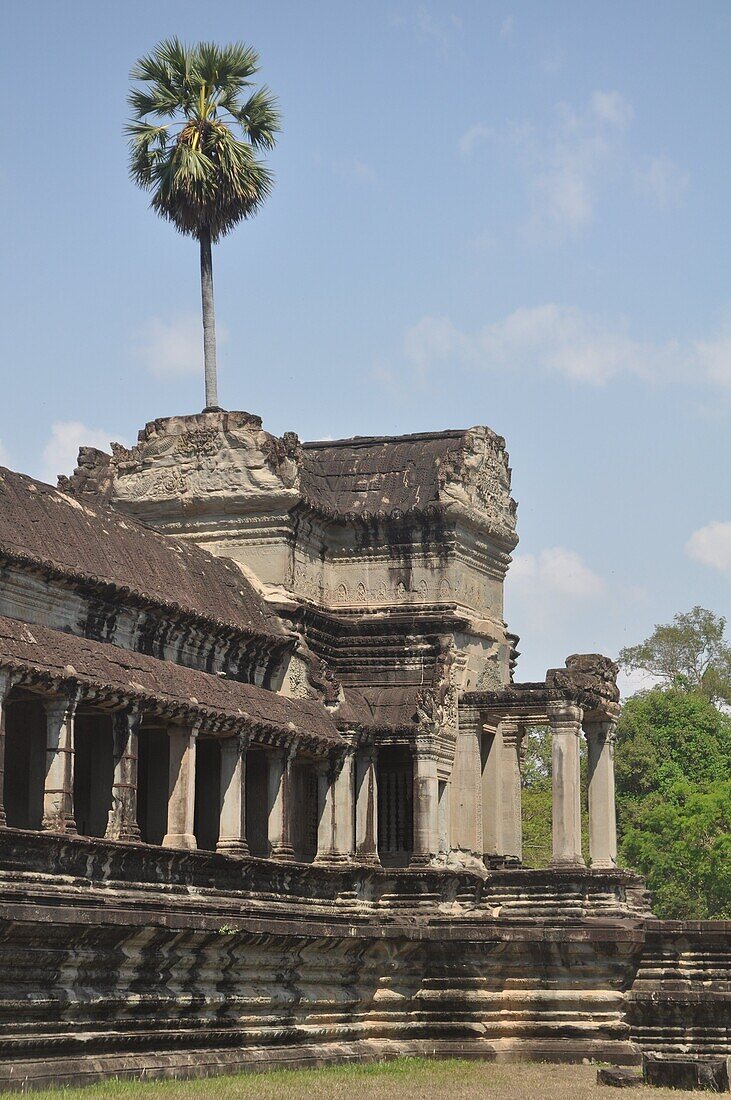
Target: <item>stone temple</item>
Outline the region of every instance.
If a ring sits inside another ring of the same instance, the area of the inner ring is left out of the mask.
[[[613,747],[619,700],[614,662],[596,654],[573,655],[538,683],[516,682],[517,641],[503,618],[503,584],[518,537],[505,442],[488,428],[302,443],[293,432],[277,438],[246,412],[211,411],[149,422],[134,448],[82,449],[77,470],[55,488],[0,469],[0,763],[4,762],[0,841],[0,1086],[14,1087],[115,1076],[199,1075],[250,1067],[380,1058],[406,1053],[513,1059],[638,1061],[643,1051],[695,1057],[730,1053],[731,927],[723,922],[665,922],[654,919],[642,879],[616,866]],[[551,729],[553,863],[543,871],[522,866],[521,747],[528,726]],[[579,749],[585,738],[588,755],[589,850],[582,849]]]

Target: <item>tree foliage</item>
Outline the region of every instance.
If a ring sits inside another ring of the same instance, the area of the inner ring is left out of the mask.
[[[639,670],[658,678],[666,686],[674,685],[698,692],[713,702],[731,703],[731,647],[724,641],[726,619],[696,605],[690,612],[677,614],[670,624],[657,625],[650,637],[638,645],[621,649],[618,662],[628,671]]]
[[[657,915],[667,919],[731,919],[731,780],[711,782],[705,789],[698,789],[687,783],[679,783],[666,792],[663,798],[649,803],[625,831],[622,843],[623,863],[638,870],[646,879],[653,898],[653,908]]]
[[[255,154],[273,148],[280,123],[275,100],[265,86],[252,91],[252,78],[258,70],[258,53],[240,42],[221,47],[206,41],[190,47],[174,37],[157,45],[152,53],[139,59],[130,76],[143,86],[132,89],[128,100],[135,116],[125,129],[130,139],[130,173],[136,184],[152,193],[152,207],[185,234],[199,237],[206,230],[214,242],[258,209],[272,188],[272,174]]]
[[[702,692],[676,686],[639,693],[627,700],[618,726],[615,759],[619,833],[620,864],[639,871],[647,880],[653,899],[653,910],[658,916],[670,919],[726,919],[731,913],[731,718],[716,707]]]

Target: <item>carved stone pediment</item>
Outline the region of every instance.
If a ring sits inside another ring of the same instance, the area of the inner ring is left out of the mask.
[[[511,472],[504,439],[485,427],[474,427],[465,434],[463,446],[449,452],[442,462],[439,475],[441,502],[454,504],[481,522],[496,536],[514,545],[516,541],[516,505],[510,496]]]
[[[244,504],[249,499],[285,495],[288,499],[294,496],[298,484],[301,448],[297,436],[289,432],[281,439],[263,431],[260,418],[244,412],[211,412],[191,416],[171,417],[151,422],[140,432],[136,446],[131,449],[115,446],[112,459],[113,483],[112,496],[115,504],[135,510],[146,505],[171,506],[188,512],[209,505]]]

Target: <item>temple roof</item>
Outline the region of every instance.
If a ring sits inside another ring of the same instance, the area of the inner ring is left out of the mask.
[[[154,603],[174,612],[193,615],[218,626],[282,641],[286,638],[285,628],[234,563],[208,553],[189,541],[181,541],[159,533],[95,500],[92,504],[28,477],[0,467],[0,554],[20,562],[49,569],[79,583],[114,587],[119,594]]]
[[[0,666],[19,674],[22,682],[34,684],[55,690],[70,690],[75,684],[109,702],[116,698],[136,703],[174,719],[176,715],[217,728],[248,727],[260,732],[296,736],[299,742],[319,747],[324,743],[337,745],[343,741],[329,713],[316,701],[290,699],[259,687],[224,678],[124,649],[109,643],[97,642],[40,626],[0,616]]]
[[[357,437],[333,441],[309,442],[304,444],[300,484],[301,493],[308,503],[326,512],[342,514],[371,515],[424,510],[439,504],[440,465],[449,451],[457,452],[462,447],[467,432],[462,430],[448,430],[437,432],[387,437]]]

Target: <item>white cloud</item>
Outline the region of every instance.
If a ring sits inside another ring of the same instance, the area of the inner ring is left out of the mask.
[[[333,170],[342,177],[363,185],[374,186],[379,182],[379,178],[374,168],[359,156],[350,156],[336,159],[332,163]]]
[[[577,111],[568,104],[560,104],[557,110],[556,121],[544,142],[533,145],[528,151],[536,170],[531,183],[533,214],[527,231],[534,237],[573,235],[592,221],[597,191],[608,165],[619,156],[622,148],[623,134],[633,118],[632,106],[617,91],[595,91],[583,110]]]
[[[700,341],[695,344],[695,351],[701,373],[713,383],[721,387],[731,387],[731,324],[726,323],[714,338],[704,341]]]
[[[628,671],[620,670],[617,680],[621,695],[623,699],[628,697],[639,691],[651,689],[661,682],[659,678],[654,676],[650,673],[640,670],[636,670]]]
[[[105,429],[88,427],[80,421],[59,421],[52,424],[50,437],[42,451],[42,477],[46,481],[54,485],[58,474],[70,474],[76,466],[79,447],[89,446],[110,452],[110,435]]]
[[[561,547],[543,549],[538,555],[528,554],[519,554],[514,559],[509,573],[513,586],[523,594],[542,594],[546,596],[557,595],[567,599],[580,600],[593,600],[601,597],[605,591],[605,582],[585,564],[577,552]]]
[[[693,533],[686,545],[686,551],[690,557],[699,562],[731,577],[731,522],[713,521]]]
[[[630,103],[617,91],[596,91],[591,95],[589,112],[597,120],[619,130],[625,130],[634,117],[634,111]]]
[[[165,378],[203,374],[203,346],[202,323],[200,316],[191,313],[178,315],[168,320],[158,317],[150,318],[142,332],[137,351],[148,371],[155,376]]]
[[[619,183],[632,186],[661,207],[669,207],[679,200],[688,184],[688,175],[670,160],[662,156],[650,156],[639,164],[628,146],[627,135],[634,117],[633,106],[618,90],[594,90],[580,108],[565,102],[556,105],[552,119],[547,126],[538,127],[533,123],[511,123],[499,132],[482,122],[476,122],[459,139],[459,153],[467,158],[487,138],[505,142],[515,150],[521,161],[532,212],[522,231],[528,239],[536,243],[557,242],[576,235],[592,223],[601,194]]]
[[[662,210],[675,206],[679,202],[689,185],[689,175],[683,171],[669,158],[659,156],[650,158],[648,162],[637,169],[636,174],[637,185],[641,193],[655,200]]]
[[[703,370],[697,350],[691,347],[684,352],[676,342],[661,344],[633,339],[623,321],[614,324],[576,308],[547,303],[542,305],[520,307],[504,318],[470,334],[461,332],[447,316],[425,316],[405,331],[402,348],[403,356],[411,366],[423,371],[432,365],[449,359],[454,365],[482,369],[541,370],[560,374],[572,380],[593,384],[602,384],[622,373],[647,378],[681,377],[687,370],[700,370],[710,381],[714,381],[710,367]],[[731,358],[728,373],[731,382]]]
[[[502,41],[511,37],[514,29],[514,19],[512,15],[509,15],[502,21],[499,32],[499,37]]]
[[[508,570],[505,589],[505,611],[510,627],[526,640],[518,646],[523,655],[519,665],[519,679],[543,679],[546,667],[560,667],[567,652],[599,652],[604,631],[603,622],[610,609],[605,581],[589,567],[578,553],[565,547],[556,546],[533,553],[517,554]]]
[[[476,147],[482,142],[494,134],[493,128],[481,123],[476,123],[467,129],[461,136],[458,143],[460,154],[465,157],[470,156]]]

